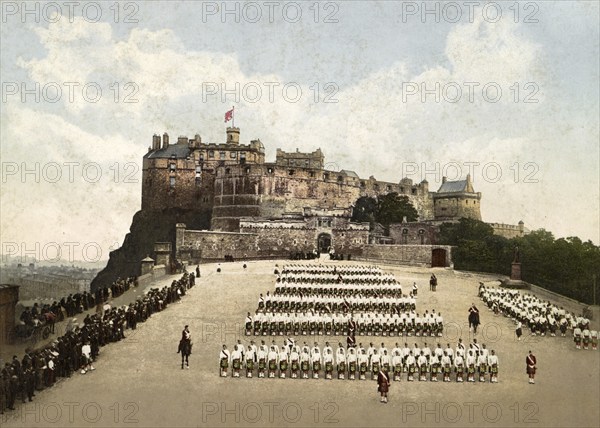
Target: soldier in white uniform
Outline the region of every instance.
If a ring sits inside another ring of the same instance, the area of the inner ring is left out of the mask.
[[[355,348],[349,348],[348,351],[347,361],[348,365],[348,376],[350,380],[354,380],[357,369],[357,356],[355,350]]]
[[[345,379],[346,367],[346,357],[345,350],[341,344],[340,345],[336,351],[336,355],[337,375],[338,379]]]
[[[477,358],[477,366],[479,373],[479,381],[481,382],[485,382],[485,375],[487,374],[488,368],[488,358],[485,354],[484,352],[480,352],[479,356]]]
[[[369,363],[369,357],[366,352],[363,348],[361,352],[358,356],[359,374],[359,379],[361,380],[365,380],[366,378],[366,373],[368,369]]]
[[[395,381],[399,381],[401,380],[401,376],[403,363],[403,357],[402,357],[400,348],[396,347],[393,351],[392,361],[393,373],[393,380]]]
[[[308,372],[309,374],[310,362],[310,356],[309,352],[308,347],[304,347],[300,356],[300,365],[302,373],[302,378],[304,379],[308,379],[309,377]]]
[[[268,364],[268,377],[270,378],[274,378],[275,376],[278,364],[278,353],[275,348],[275,346],[271,346],[270,350],[267,356]]]
[[[289,359],[288,348],[286,347],[282,347],[278,355],[279,368],[280,378],[286,378],[289,363]]]
[[[407,357],[406,358],[406,364],[408,375],[407,381],[413,381],[414,379],[414,374],[416,370],[416,360],[412,350],[410,350]]]
[[[319,374],[321,367],[322,361],[322,357],[319,349],[316,342],[315,341],[315,345],[311,350],[311,360],[313,373],[313,377],[314,379],[318,379],[319,378]]]
[[[440,360],[441,366],[441,370],[443,374],[443,381],[446,382],[450,382],[450,376],[452,361],[446,350],[444,350]]]
[[[332,379],[333,367],[334,362],[333,359],[333,355],[331,351],[331,347],[328,347],[326,351],[324,351],[323,359],[323,363],[325,368],[325,379]]]
[[[474,376],[475,374],[475,366],[477,361],[475,356],[473,352],[473,350],[469,350],[469,351],[466,358],[466,364],[468,376],[467,377],[467,382],[475,382]]]
[[[490,382],[492,383],[496,383],[498,382],[497,378],[498,372],[498,358],[494,350],[491,350],[490,354],[488,357],[488,363],[490,367]]]
[[[233,370],[232,376],[238,378],[240,377],[240,372],[242,365],[242,353],[239,348],[238,345],[234,345],[234,350],[231,355]]]
[[[220,376],[223,377],[227,377],[227,373],[231,357],[230,353],[227,349],[226,345],[223,345],[222,349],[220,352],[219,359],[220,363]]]
[[[457,353],[454,359],[454,362],[456,374],[456,381],[459,382],[463,382],[463,376],[465,368],[464,361],[462,354],[457,352]]]

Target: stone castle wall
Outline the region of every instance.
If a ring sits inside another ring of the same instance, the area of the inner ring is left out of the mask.
[[[363,247],[363,253],[359,260],[389,263],[403,265],[432,266],[432,253],[434,249],[446,250],[446,267],[452,267],[451,252],[451,246],[435,245],[383,245],[371,244]]]

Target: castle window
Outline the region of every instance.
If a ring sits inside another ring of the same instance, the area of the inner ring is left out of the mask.
[[[416,194],[416,190],[414,187],[412,190],[412,194],[415,195]]]
[[[273,168],[268,168],[267,171],[270,175],[271,174],[273,173]]]
[[[408,232],[408,228],[407,230],[406,228],[402,230],[402,234],[406,235],[407,233],[408,235],[409,230]]]
[[[169,184],[170,184],[170,188],[174,188],[175,186],[176,181],[175,177],[170,177]]]
[[[176,169],[176,164],[173,162],[172,161],[169,165],[170,172],[171,171],[175,171]]]
[[[204,161],[204,155],[205,154],[201,153],[200,152],[199,159],[201,162]]]
[[[225,170],[225,174],[230,174],[230,168],[226,168]]]
[[[305,160],[305,167],[307,167],[308,169],[309,165],[309,160]]]
[[[366,186],[366,183],[363,181],[360,182],[360,187],[363,188],[367,187]]]
[[[236,159],[237,157],[237,152],[230,152],[230,158],[232,159]]]
[[[245,173],[247,174],[250,173],[250,167],[246,167],[245,169]]]
[[[339,182],[343,182],[343,175],[342,177],[341,175],[337,177],[337,181]]]
[[[400,192],[403,193],[405,192],[404,187],[400,187]]]
[[[220,151],[222,152],[219,152],[219,157],[221,160],[225,160],[226,156],[226,153],[224,151]]]
[[[315,175],[314,171],[310,171],[310,172],[309,174],[312,179],[313,177],[314,179]]]
[[[197,174],[201,173],[202,169],[203,168],[199,165],[198,164],[195,168],[195,170]]]
[[[289,172],[288,172],[290,176],[294,175],[295,171],[296,170],[290,169]]]
[[[209,158],[214,158],[214,152],[213,150],[209,150],[208,153]]]
[[[379,184],[374,184],[374,190],[378,191],[379,189]]]
[[[387,185],[387,191],[391,191],[392,189],[391,185]]]

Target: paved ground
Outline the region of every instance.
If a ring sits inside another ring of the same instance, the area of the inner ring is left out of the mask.
[[[245,312],[255,310],[258,293],[274,289],[274,266],[285,262],[265,261],[251,263],[245,272],[240,263],[222,264],[223,272],[217,275],[215,265],[204,265],[202,278],[180,304],[174,304],[141,325],[122,342],[102,348],[95,372],[76,376],[38,394],[34,402],[23,406],[0,421],[2,426],[331,426],[564,426],[577,427],[600,426],[600,351],[575,351],[570,338],[528,337],[518,343],[514,337],[514,325],[507,319],[488,312],[476,296],[479,281],[490,281],[495,278],[435,268],[439,283],[438,292],[428,292],[430,269],[385,267],[403,284],[420,284],[417,308],[441,310],[447,325],[443,344],[449,342],[454,347],[459,336],[468,342],[467,309],[475,301],[482,310],[482,328],[476,337],[500,356],[499,384],[471,384],[416,382],[392,383],[389,404],[380,404],[375,382],[367,381],[219,378],[218,373],[218,353],[223,342],[231,347],[238,337],[247,343],[242,331]],[[195,345],[190,370],[181,370],[176,348],[183,324],[189,324]],[[535,385],[528,385],[524,359],[530,348],[538,357],[538,374]],[[389,348],[404,338],[380,338],[358,337],[359,342],[385,342]],[[337,337],[317,337],[322,345],[326,339],[337,344]],[[169,283],[174,277],[166,277],[158,285]],[[312,336],[298,339],[313,342]]]

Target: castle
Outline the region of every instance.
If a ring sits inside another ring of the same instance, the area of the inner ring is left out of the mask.
[[[406,177],[396,183],[381,181],[372,176],[362,179],[353,171],[329,167],[320,148],[312,152],[286,152],[277,148],[275,162],[266,162],[264,146],[260,140],[253,140],[246,144],[240,143],[240,128],[227,127],[225,141],[221,143],[204,143],[198,134],[191,138],[180,136],[172,144],[168,134],[154,135],[143,160],[142,193],[141,210],[135,214],[129,233],[125,238],[122,247],[112,252],[107,267],[92,281],[92,290],[121,276],[140,275],[140,262],[144,273],[152,272],[152,263],[166,267],[175,259],[196,263],[200,261],[222,261],[227,255],[236,258],[286,258],[292,255],[332,250],[341,257],[430,266],[451,266],[451,247],[436,244],[438,227],[442,222],[457,221],[463,217],[481,220],[481,193],[475,191],[469,174],[464,180],[449,181],[445,178],[437,191],[430,191],[427,180],[416,183]],[[418,212],[418,221],[391,224],[387,234],[377,227],[371,231],[368,223],[351,222],[352,208],[360,197],[378,197],[392,192],[406,196]],[[495,232],[508,237],[521,236],[527,232],[522,223],[518,225],[491,224]]]
[[[263,143],[256,139],[247,144],[240,144],[240,128],[228,127],[226,143],[206,145],[198,134],[192,139],[180,137],[172,145],[166,132],[162,137],[155,135],[143,162],[142,210],[162,210],[169,207],[199,210],[210,212],[211,221],[210,230],[239,231],[241,218],[280,218],[289,213],[301,213],[306,209],[347,209],[352,207],[361,196],[375,197],[392,192],[407,196],[419,214],[419,221],[449,221],[463,217],[481,219],[480,208],[481,193],[475,192],[470,177],[460,181],[444,181],[437,192],[430,192],[427,180],[417,183],[405,177],[398,183],[379,181],[372,176],[367,179],[359,178],[355,172],[346,170],[334,171],[325,169],[324,156],[320,149],[310,153],[277,151],[275,163],[266,162]]]
[[[292,253],[330,250],[350,256],[361,256],[366,245],[375,243],[368,224],[351,223],[352,207],[360,197],[376,197],[393,192],[407,196],[419,215],[418,222],[391,229],[392,243],[405,244],[434,244],[432,229],[442,221],[452,221],[464,217],[481,219],[480,208],[481,193],[475,192],[470,177],[460,181],[444,181],[437,192],[430,191],[427,180],[417,183],[405,177],[397,183],[379,181],[372,176],[367,179],[360,178],[354,171],[327,169],[322,151],[318,149],[310,153],[277,151],[275,162],[266,162],[264,146],[259,139],[246,144],[240,144],[240,128],[227,127],[225,143],[204,143],[198,134],[194,138],[180,137],[171,145],[168,134],[155,135],[143,162],[142,210],[157,211],[174,208],[198,211],[210,218],[210,230],[187,230],[185,224],[177,224],[175,256],[182,259],[220,259],[226,255],[246,258],[253,257],[287,256]],[[447,265],[446,254],[441,264]]]

